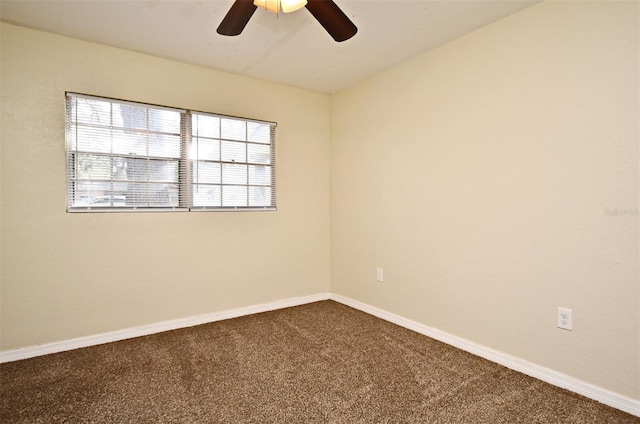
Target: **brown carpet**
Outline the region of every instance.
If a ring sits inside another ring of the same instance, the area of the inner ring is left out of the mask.
[[[113,343],[8,363],[0,365],[0,423],[378,423],[640,423],[639,418],[529,377],[335,302],[325,301],[234,319]]]

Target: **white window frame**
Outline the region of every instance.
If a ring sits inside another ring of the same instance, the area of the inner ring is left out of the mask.
[[[65,95],[66,109],[65,121],[66,133],[67,180],[66,212],[101,212],[270,211],[276,210],[276,181],[275,122],[244,118],[68,92]],[[123,128],[114,122],[113,111],[108,121],[99,124],[83,122],[72,114],[74,98],[110,104],[111,109],[125,105],[152,111],[166,111],[180,114],[179,134],[172,130],[154,130],[149,123],[152,112],[147,112],[147,128],[131,130],[138,139],[169,137],[169,153],[161,153],[161,158],[150,154],[149,141],[143,154],[114,152],[114,147],[122,138]],[[101,165],[101,173],[82,172],[78,162],[81,158]],[[116,163],[142,163],[144,172],[131,172],[132,166],[116,174]],[[219,124],[218,133],[209,130],[198,132],[197,125],[202,119]],[[163,198],[155,205],[151,199],[161,198],[150,193],[152,188],[163,187]],[[217,146],[217,156],[203,154],[205,142],[208,146]],[[138,187],[138,192],[144,192],[144,196],[132,196],[134,189],[123,191],[122,187]],[[100,136],[78,136],[82,131],[96,130]],[[152,161],[157,168],[178,172],[152,173]],[[154,181],[151,175],[169,175],[169,180]],[[179,136],[179,154],[176,149],[176,136]],[[209,172],[215,168],[219,174]],[[128,200],[137,197],[143,200]]]

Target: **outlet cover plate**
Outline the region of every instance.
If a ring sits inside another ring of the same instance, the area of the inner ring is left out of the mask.
[[[557,327],[563,329],[572,330],[572,309],[558,307],[557,312]]]

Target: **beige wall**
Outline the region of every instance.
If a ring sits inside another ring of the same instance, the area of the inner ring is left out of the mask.
[[[341,92],[332,98],[331,190],[332,214],[332,291],[505,353],[550,368],[631,398],[640,399],[640,354],[638,238],[639,43],[638,2],[546,2],[520,12]],[[570,332],[556,328],[556,307],[573,308],[574,330]],[[384,283],[376,283],[376,266],[384,268]],[[611,215],[612,209],[628,215]]]
[[[329,128],[330,96],[227,74],[152,57],[2,24],[1,42],[2,148],[2,224],[1,350],[5,350],[89,335],[157,322],[329,291]],[[278,212],[67,214],[65,208],[64,90],[267,120],[277,121],[277,160]]]

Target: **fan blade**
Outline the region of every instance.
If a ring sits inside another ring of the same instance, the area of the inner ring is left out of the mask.
[[[308,0],[306,7],[315,18],[325,29],[332,37],[335,41],[340,42],[344,41],[354,36],[357,32],[357,28],[338,6],[331,0]]]
[[[253,0],[235,0],[235,1],[217,29],[217,33],[222,35],[233,36],[239,35],[243,30],[254,13],[257,8],[253,3]]]

